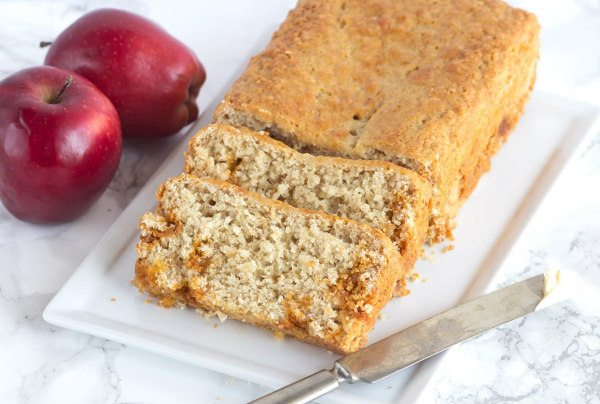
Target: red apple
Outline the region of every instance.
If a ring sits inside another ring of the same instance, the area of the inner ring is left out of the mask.
[[[45,59],[45,64],[76,72],[90,80],[109,98],[119,113],[124,137],[164,137],[178,132],[182,127],[196,119],[198,112],[196,98],[206,76],[204,69],[192,51],[152,21],[125,11],[113,9],[101,9],[82,16],[58,36],[53,42]]]
[[[100,196],[112,179],[119,163],[121,152],[121,128],[117,112],[107,97],[88,80],[76,74],[52,67],[45,66],[26,69],[14,74],[0,82],[0,198],[8,210],[19,219],[36,222],[64,222],[78,217]]]

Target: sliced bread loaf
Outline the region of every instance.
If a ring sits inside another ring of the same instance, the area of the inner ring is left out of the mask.
[[[498,0],[301,0],[275,34],[266,49],[252,59],[244,73],[231,87],[214,114],[214,122],[268,131],[271,135],[302,151],[361,159],[387,160],[416,171],[432,182],[433,192],[429,241],[434,242],[450,237],[459,208],[473,190],[482,174],[489,170],[491,158],[505,141],[519,119],[534,84],[539,50],[539,25],[534,15]]]
[[[228,181],[265,197],[282,201],[296,207],[317,210],[366,223],[383,231],[396,245],[403,258],[396,271],[398,281],[396,295],[406,294],[405,278],[410,273],[419,254],[427,231],[431,190],[430,184],[416,173],[388,162],[353,160],[335,157],[319,157],[301,153],[261,133],[224,125],[211,125],[201,130],[191,139],[186,157],[185,172],[200,177],[210,177]]]
[[[163,305],[186,304],[290,335],[341,353],[353,352],[363,346],[380,310],[391,297],[400,258],[396,248],[382,232],[364,224],[315,211],[302,210],[255,194],[223,181],[182,174],[166,182],[158,191],[158,211],[143,216],[140,223],[141,239],[137,247],[136,275],[134,282],[140,290],[156,296]]]

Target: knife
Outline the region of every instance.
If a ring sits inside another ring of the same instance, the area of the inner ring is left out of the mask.
[[[321,371],[251,402],[257,404],[291,403],[295,404],[306,403],[334,390],[343,382],[352,383],[363,382],[374,383],[378,381],[445,350],[454,345],[521,317],[570,297],[573,293],[565,293],[560,271],[550,271],[482,296],[409,327],[363,349],[337,360],[332,369]]]

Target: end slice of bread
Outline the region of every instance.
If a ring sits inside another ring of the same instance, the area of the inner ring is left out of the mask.
[[[141,237],[137,250],[135,285],[142,291],[156,296],[164,306],[185,304],[290,335],[341,353],[350,353],[364,346],[379,312],[391,297],[395,283],[400,257],[395,246],[381,231],[361,223],[320,212],[295,208],[280,202],[265,198],[223,181],[182,174],[164,183],[158,193],[159,206],[156,212],[145,214],[140,220]]]
[[[378,161],[354,160],[336,157],[315,156],[302,153],[262,133],[225,125],[211,125],[200,130],[190,141],[186,157],[185,172],[200,177],[210,177],[228,181],[265,197],[282,201],[296,207],[317,210],[366,223],[383,231],[396,245],[403,259],[397,270],[397,282],[396,295],[406,294],[406,278],[412,271],[415,262],[421,251],[428,227],[431,187],[428,181],[412,171],[388,162]]]

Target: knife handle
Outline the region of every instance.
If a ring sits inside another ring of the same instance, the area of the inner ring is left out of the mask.
[[[299,404],[308,403],[321,396],[336,389],[340,385],[340,381],[334,369],[330,370],[322,370],[296,382],[282,388],[251,402],[251,404]]]

